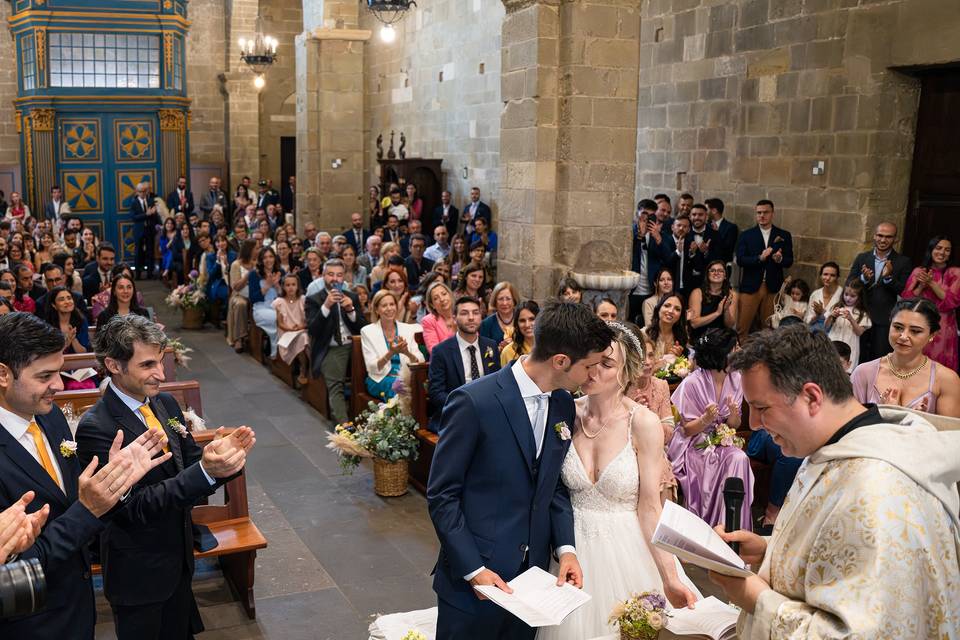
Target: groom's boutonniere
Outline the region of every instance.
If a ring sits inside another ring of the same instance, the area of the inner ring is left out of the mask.
[[[484,353],[484,358],[489,359],[493,357],[493,348],[488,346]]]
[[[69,458],[75,456],[77,451],[77,443],[72,440],[67,440],[65,439],[60,442],[59,450],[61,454],[64,458]]]
[[[185,438],[187,435],[187,430],[185,426],[178,420],[174,418],[170,418],[167,422],[167,426],[181,437]]]
[[[571,436],[571,432],[566,422],[562,421],[554,425],[554,429],[558,436],[562,441],[570,440]]]

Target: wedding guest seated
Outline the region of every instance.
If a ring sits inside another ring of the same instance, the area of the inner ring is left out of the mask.
[[[112,244],[103,241],[95,249],[96,259],[85,266],[82,276],[84,298],[91,301],[96,294],[109,289],[109,274],[115,265],[116,251]]]
[[[425,346],[429,355],[435,346],[454,335],[457,326],[453,316],[453,294],[450,289],[441,279],[437,279],[427,288],[425,296],[425,305],[428,312],[421,321]]]
[[[640,314],[642,317],[644,328],[653,320],[653,310],[657,307],[657,303],[666,295],[673,292],[673,275],[669,269],[661,269],[658,273],[653,282],[653,295],[647,298],[640,307]],[[637,318],[638,321],[642,318]]]
[[[384,242],[380,249],[380,259],[370,272],[370,281],[371,287],[374,287],[384,279],[391,258],[400,256],[400,246],[398,242]]]
[[[368,323],[370,319],[370,310],[369,306],[370,296],[370,291],[365,285],[357,284],[352,289],[358,298],[360,313]]]
[[[75,260],[72,253],[60,252],[55,255],[53,259],[53,263],[61,267],[64,273],[65,285],[74,292],[82,295],[82,280],[79,273],[75,267]]]
[[[740,427],[740,409],[743,399],[740,373],[727,371],[727,357],[737,347],[737,334],[733,329],[708,329],[695,345],[698,368],[683,380],[672,395],[672,401],[680,416],[680,422],[668,447],[668,454],[675,475],[683,492],[687,509],[696,514],[712,526],[724,523],[723,484],[728,477],[739,477],[744,481],[745,495],[741,516],[741,529],[752,530],[751,507],[753,492],[753,475],[747,454],[732,442],[713,442],[718,427],[724,424],[734,430]]]
[[[36,313],[36,303],[31,294],[34,290],[33,273],[29,267],[22,263],[15,265],[14,270],[16,287],[13,300],[14,308],[18,311],[32,313]],[[41,292],[37,297],[43,294]]]
[[[843,366],[845,371],[851,371],[852,367],[850,362],[851,350],[850,345],[844,342],[835,339],[832,343]]]
[[[723,260],[715,260],[708,263],[705,269],[706,276],[701,286],[691,292],[689,300],[689,312],[690,338],[694,342],[710,328],[728,328],[735,329],[737,316],[737,293],[732,289]],[[661,278],[665,273],[670,280],[663,285],[672,291],[672,277],[667,271],[661,271]],[[650,308],[652,317],[653,304]]]
[[[583,291],[579,284],[570,276],[566,276],[559,282],[557,295],[562,301],[582,303]]]
[[[957,371],[958,367],[958,339],[957,312],[960,307],[960,267],[951,266],[952,241],[944,236],[935,236],[929,243],[921,266],[914,269],[907,282],[902,294],[904,298],[923,298],[934,304],[940,314],[940,325],[941,329],[924,349],[925,354],[945,367]]]
[[[71,290],[77,308],[86,318],[88,315],[88,309],[81,293],[74,292],[67,284],[63,269],[51,261],[43,264],[40,270],[41,276],[46,292],[35,300],[38,312],[42,312],[45,307],[48,293],[56,287],[64,286]]]
[[[230,249],[228,240],[225,234],[218,233],[215,240],[214,251],[205,255],[206,291],[208,300],[219,304],[220,316],[213,319],[217,323],[222,322],[226,316],[230,292],[229,279],[229,270],[230,266],[236,258],[236,253]]]
[[[540,308],[537,302],[532,300],[527,300],[517,306],[514,316],[512,336],[510,343],[501,350],[500,359],[501,369],[510,366],[523,355],[531,354],[534,344],[534,328],[536,317],[539,313]]]
[[[401,264],[394,264],[389,267],[382,282],[382,289],[393,293],[398,303],[398,310],[397,321],[411,323],[415,322],[419,305],[408,290],[407,273],[405,267]]]
[[[345,275],[344,282],[351,288],[357,285],[365,285],[367,281],[367,271],[365,267],[358,263],[356,249],[351,245],[345,244],[340,253],[340,258],[344,262],[345,270]]]
[[[103,327],[111,319],[116,316],[124,316],[132,313],[149,319],[148,311],[142,306],[132,273],[128,270],[119,273],[112,279],[109,298],[106,306],[98,315],[96,319],[96,327]]]
[[[111,299],[111,287],[109,287],[97,294],[91,299],[90,314],[93,321],[97,322],[100,315],[109,304]],[[112,284],[113,279],[121,274],[132,277],[133,272],[129,266],[123,262],[114,266],[109,273],[109,280]],[[137,306],[144,307],[144,300],[141,292],[137,291],[136,296]]]
[[[500,366],[497,342],[478,334],[482,316],[479,301],[468,297],[459,297],[454,306],[454,315],[456,330],[455,335],[436,345],[431,353],[429,371],[429,387],[428,396],[431,412],[428,429],[436,433],[438,432],[442,410],[449,393],[467,383],[499,370]]]
[[[482,265],[475,262],[472,262],[464,268],[460,270],[458,285],[455,293],[457,297],[465,296],[477,298],[481,303],[484,313],[486,313],[488,306],[488,294],[486,286],[486,271]]]
[[[383,289],[375,294],[371,302],[371,323],[361,328],[361,337],[365,364],[367,372],[366,383],[367,391],[375,398],[388,399],[395,395],[393,384],[401,374],[402,366],[415,362],[422,362],[424,358],[417,347],[415,334],[422,331],[421,326],[398,321],[399,308],[397,296],[391,290]]]
[[[509,282],[503,281],[495,285],[491,293],[491,301],[493,308],[493,313],[483,319],[480,328],[480,335],[493,340],[498,346],[498,351],[502,351],[512,338],[514,313],[517,306],[520,302],[520,297],[515,287]]]
[[[276,321],[278,332],[277,346],[280,358],[289,365],[298,360],[300,365],[298,379],[299,385],[305,385],[308,381],[309,359],[308,355],[309,339],[306,329],[305,299],[301,288],[299,279],[296,274],[286,273],[282,280],[282,296],[276,298],[272,301],[272,306],[276,313]]]
[[[467,242],[463,234],[455,234],[451,241],[451,250],[447,257],[451,265],[451,277],[457,279],[461,270],[468,265],[470,261]]]
[[[940,329],[940,313],[931,301],[924,299],[900,300],[893,308],[889,333],[889,343],[893,350],[889,355],[856,366],[851,377],[854,395],[859,402],[901,406],[938,415],[960,416],[960,380],[956,372],[926,356],[924,350]]]
[[[52,326],[60,330],[65,338],[64,353],[85,353],[90,351],[89,332],[89,325],[86,319],[76,307],[72,293],[65,287],[59,286],[49,292],[42,317]]]
[[[680,294],[666,294],[656,306],[650,323],[643,328],[644,337],[654,345],[654,361],[656,370],[662,369],[670,360],[686,354],[687,334],[687,328],[686,313],[683,298]]]
[[[275,358],[277,353],[277,315],[271,304],[280,295],[280,284],[283,273],[278,266],[276,252],[270,247],[264,247],[260,253],[256,269],[249,271],[248,276],[248,292],[249,302],[252,306],[252,313],[254,322],[268,337],[270,344],[270,358]],[[251,349],[257,349],[260,345],[251,345]]]
[[[322,275],[324,260],[318,249],[311,247],[304,251],[303,256],[303,266],[297,274],[306,296],[312,295],[324,287],[322,280]],[[311,287],[316,282],[317,284]]]
[[[278,265],[284,273],[296,274],[299,270],[301,265],[297,260],[292,257],[292,253],[289,241],[285,239],[284,240],[276,241],[274,245],[278,258]]]
[[[603,297],[595,300],[593,306],[593,310],[597,317],[606,322],[615,322],[618,318],[618,308],[616,303],[609,297]]]

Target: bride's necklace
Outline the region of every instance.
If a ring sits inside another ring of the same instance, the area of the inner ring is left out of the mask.
[[[893,375],[902,380],[909,379],[921,371],[926,365],[928,361],[928,357],[924,356],[919,366],[910,371],[905,372],[897,369],[894,365],[893,361],[890,355],[887,355],[887,360],[890,371]]]
[[[583,435],[589,439],[594,439],[598,437],[606,428],[609,420],[602,422],[598,431],[592,434],[587,430],[585,422],[582,426]]]

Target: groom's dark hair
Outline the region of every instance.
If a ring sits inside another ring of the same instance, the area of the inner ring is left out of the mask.
[[[534,360],[543,362],[556,355],[562,354],[568,356],[574,364],[593,352],[601,352],[607,349],[614,338],[613,330],[604,321],[599,319],[586,304],[561,301],[553,299],[547,302],[540,312],[536,319],[534,331],[534,346],[530,356]]]

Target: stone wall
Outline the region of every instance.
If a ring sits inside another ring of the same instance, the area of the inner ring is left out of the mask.
[[[219,77],[226,70],[225,47],[227,32],[225,21],[225,4],[223,0],[191,0],[188,6],[188,14],[191,24],[186,43],[188,96],[191,100],[190,158],[193,165],[212,165],[223,166],[226,162],[225,141],[225,104]],[[207,185],[193,185],[194,190],[198,191]]]
[[[480,186],[484,200],[494,208],[494,224],[497,225],[497,203],[500,185],[500,117],[502,106],[500,90],[501,32],[504,10],[501,0],[421,0],[397,26],[397,40],[391,44],[384,43],[379,36],[380,25],[365,8],[360,11],[360,27],[374,31],[365,51],[365,163],[368,184],[378,183],[375,140],[381,132],[384,137],[384,153],[388,147],[390,130],[395,130],[397,148],[401,130],[407,138],[406,157],[443,158],[444,182],[458,207],[465,202],[471,186]],[[463,168],[467,166],[467,178],[463,178]]]
[[[281,137],[296,137],[295,100],[296,85],[295,78],[295,37],[303,31],[302,10],[302,0],[266,0],[261,5],[265,31],[279,40],[277,60],[265,75],[266,85],[260,95],[259,129],[260,133],[260,165],[261,177],[273,180],[275,188],[279,191],[286,182],[286,176],[281,176]]]
[[[688,190],[699,200],[713,195],[725,199],[731,217],[742,226],[753,224],[753,204],[765,196],[777,203],[777,223],[794,233],[798,275],[812,279],[815,267],[829,257],[846,266],[870,240],[875,223],[886,218],[902,222],[907,204],[919,83],[914,78],[889,67],[939,64],[960,59],[960,45],[954,35],[960,28],[960,15],[955,4],[931,0],[653,0],[643,3],[641,43],[637,165],[637,197],[646,197],[661,190],[673,195]],[[825,163],[823,175],[812,175],[815,162]]]
[[[0,30],[0,60],[4,60],[5,64],[0,65],[0,167],[10,166],[19,164],[19,135],[16,128],[13,100],[17,97],[17,67],[15,63],[16,55],[12,36],[7,26],[7,20],[11,13],[11,5],[7,2],[0,2],[0,22],[3,26]]]

